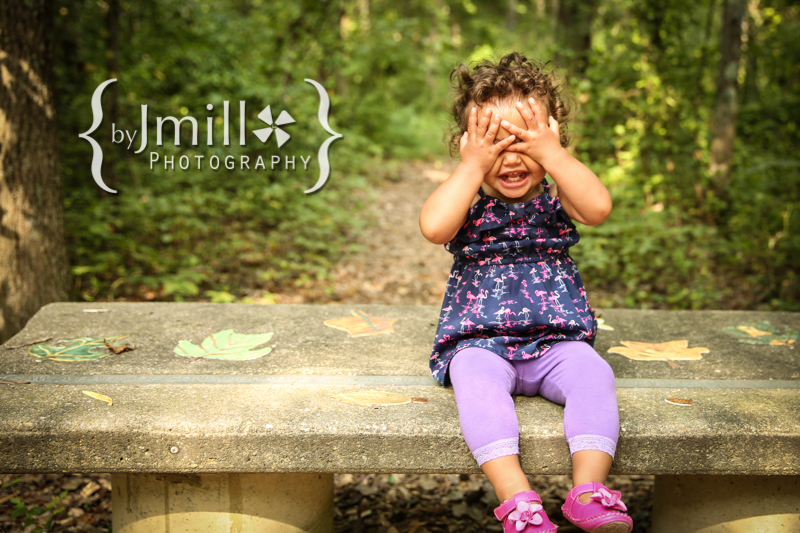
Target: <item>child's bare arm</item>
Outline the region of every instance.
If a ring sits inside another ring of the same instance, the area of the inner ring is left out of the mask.
[[[436,244],[444,244],[453,238],[464,223],[474,198],[486,174],[491,169],[499,154],[513,142],[514,134],[494,144],[494,139],[499,128],[500,118],[499,113],[492,118],[493,111],[489,108],[478,117],[476,108],[472,108],[468,123],[468,130],[462,137],[460,143],[461,162],[451,176],[434,191],[424,204],[419,217],[420,228],[425,238]]]
[[[601,224],[611,212],[612,202],[608,190],[592,171],[566,151],[561,145],[559,139],[559,125],[551,116],[547,124],[540,106],[531,98],[528,105],[520,104],[516,107],[528,126],[528,130],[523,130],[506,121],[501,124],[508,131],[520,137],[522,141],[507,148],[508,151],[522,152],[541,164],[557,184],[558,194],[562,205],[569,216],[578,222],[589,225]]]

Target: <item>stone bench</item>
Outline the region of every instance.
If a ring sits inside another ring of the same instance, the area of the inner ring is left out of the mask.
[[[178,303],[57,303],[43,307],[5,348],[50,337],[49,345],[61,339],[130,335],[117,343],[135,344],[135,349],[92,361],[69,362],[39,361],[24,346],[0,351],[0,473],[112,473],[114,533],[199,530],[218,531],[333,531],[333,473],[479,473],[460,432],[452,389],[440,387],[429,375],[428,360],[439,309],[420,306],[311,306]],[[617,380],[622,432],[612,474],[655,474],[653,532],[703,532],[800,531],[800,352],[789,347],[747,344],[723,328],[769,320],[781,333],[787,327],[800,330],[800,313],[682,312],[608,309],[600,314],[613,331],[601,330],[594,348],[613,366]],[[569,474],[570,462],[562,424],[563,408],[539,398],[517,397],[523,470],[530,474]],[[187,358],[173,352],[184,338],[198,344],[210,334],[231,328],[245,334],[274,332],[272,352],[257,359],[238,361]],[[608,350],[624,341],[664,342],[681,339],[709,350],[701,359],[672,362],[635,360]],[[339,402],[332,395],[368,390],[390,391],[426,401],[376,407]],[[395,319],[393,333],[353,337],[322,322],[354,315],[367,314],[364,328],[380,328],[378,317]],[[695,406],[687,407],[666,403],[665,398],[691,399]],[[112,405],[81,393],[84,389],[111,397]]]

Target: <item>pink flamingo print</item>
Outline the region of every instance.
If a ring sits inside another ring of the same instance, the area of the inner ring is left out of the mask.
[[[507,353],[508,351],[507,356],[509,360],[513,360],[515,353],[518,350],[519,346],[519,342],[512,347],[510,346],[506,347]]]
[[[467,317],[465,317],[460,323],[462,326],[460,333],[471,333],[471,326],[475,324]],[[464,331],[464,330],[464,326],[466,326],[468,330]]]
[[[541,302],[540,303],[541,307],[540,314],[544,314],[543,313],[547,308],[547,303],[545,299],[546,294],[548,293],[545,291],[535,290],[535,295],[540,298],[541,298]]]
[[[562,317],[556,316],[555,319],[549,313],[548,317],[548,321],[549,319],[550,323],[554,324],[560,327],[560,326],[566,322]]]
[[[471,308],[473,305],[473,301],[475,300],[476,296],[471,293],[471,291],[468,291],[467,294],[468,304],[466,305],[461,313],[459,313],[459,316],[462,316],[470,312]]]
[[[506,322],[504,325],[505,327],[509,327],[509,329],[512,325],[510,321],[509,316],[512,315],[516,316],[516,313],[513,313],[510,308],[503,308],[503,312]]]
[[[536,303],[531,297],[527,289],[527,281],[522,279],[522,283],[523,287],[522,291],[525,297],[526,298],[531,302],[535,304]]]
[[[551,303],[555,311],[562,314],[567,315],[563,308],[563,304],[559,301],[560,295],[558,292],[552,292],[548,299]]]

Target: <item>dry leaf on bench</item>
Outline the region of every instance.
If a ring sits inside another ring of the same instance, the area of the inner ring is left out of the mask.
[[[615,353],[623,355],[631,359],[651,361],[658,360],[695,360],[702,359],[702,354],[711,351],[707,348],[701,347],[688,348],[688,340],[676,340],[662,343],[650,343],[630,341],[621,341],[624,346],[616,346],[609,349],[608,353]]]
[[[351,310],[353,316],[341,318],[325,320],[324,325],[334,328],[346,331],[351,337],[355,337],[394,333],[393,326],[397,319],[370,316],[362,311]]]
[[[615,329],[611,326],[606,324],[604,318],[597,318],[597,325],[598,329],[612,331]]]
[[[665,401],[670,404],[682,406],[692,406],[696,404],[691,400],[687,399],[675,398],[666,398]]]
[[[379,391],[361,391],[363,392],[343,393],[330,397],[338,401],[360,405],[391,405],[406,404],[411,402],[412,398],[402,394]]]
[[[115,354],[119,354],[127,351],[131,351],[135,349],[135,345],[131,345],[125,344],[117,345],[110,343],[104,339],[104,342],[107,348],[108,348]]]
[[[103,401],[109,404],[109,405],[113,405],[113,399],[105,395],[90,391],[83,390],[82,393],[86,394],[86,395],[96,399],[99,400]]]

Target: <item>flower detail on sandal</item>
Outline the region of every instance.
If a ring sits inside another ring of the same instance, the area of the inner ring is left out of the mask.
[[[600,502],[604,507],[616,509],[622,511],[627,511],[627,507],[621,500],[621,492],[609,490],[603,485],[599,490],[591,495],[591,499]]]
[[[628,509],[621,500],[621,492],[608,489],[605,485],[595,482],[591,482],[575,486],[567,495],[562,511],[567,520],[584,531],[591,533],[631,533],[633,526],[633,520],[624,512]],[[586,493],[591,493],[589,503],[584,503],[579,500],[579,496]]]
[[[508,515],[509,520],[514,521],[515,525],[517,531],[523,531],[528,523],[535,525],[540,525],[543,521],[538,512],[543,510],[543,507],[537,503],[532,504],[524,501],[519,501],[515,510]]]
[[[517,494],[512,498],[504,502],[494,510],[495,517],[502,522],[504,533],[556,533],[557,527],[548,518],[541,504],[541,499],[535,491],[525,491]]]

